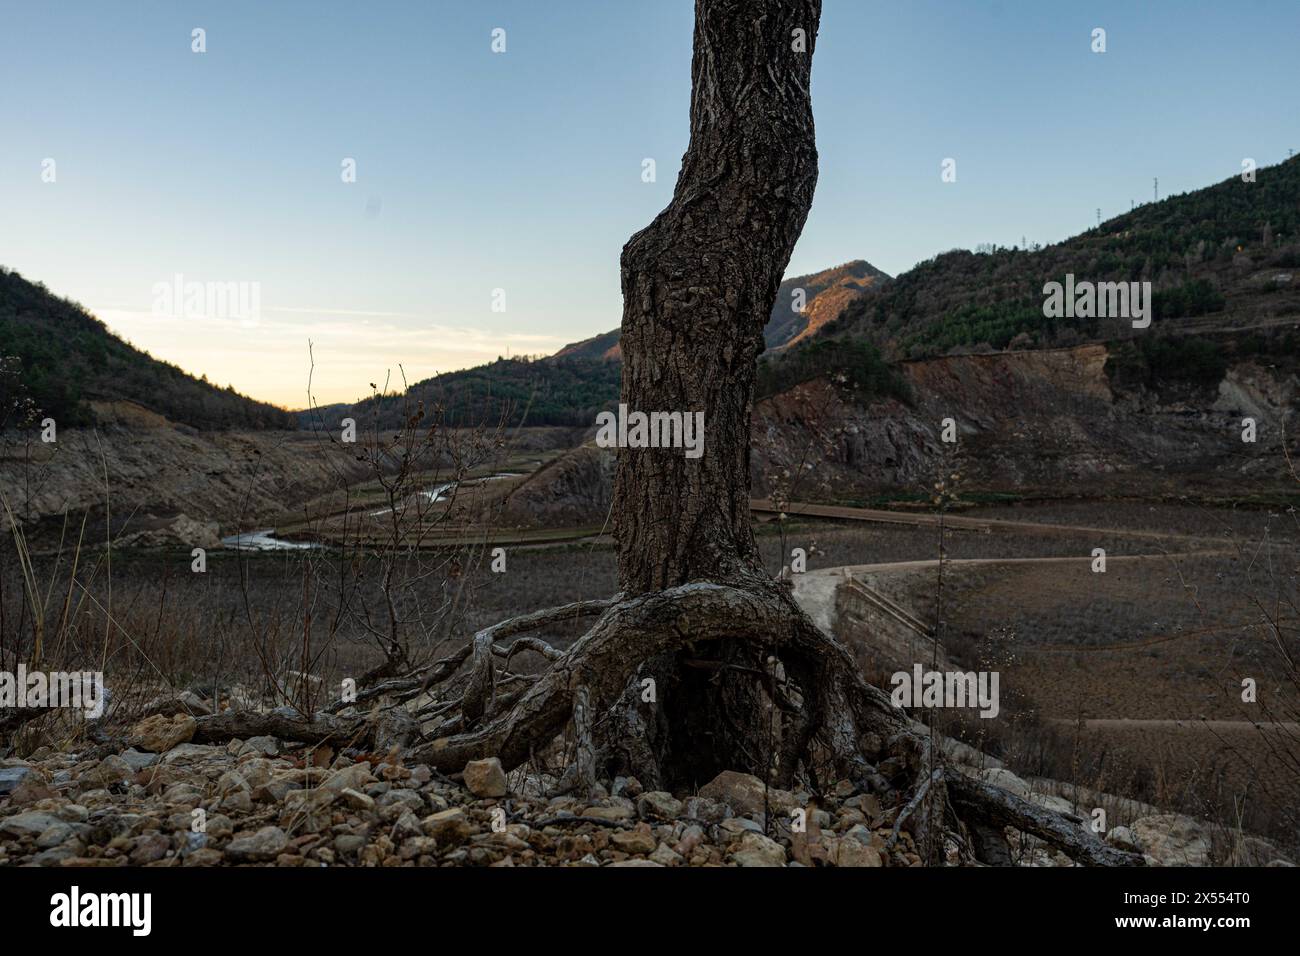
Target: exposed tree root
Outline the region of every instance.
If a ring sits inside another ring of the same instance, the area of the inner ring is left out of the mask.
[[[1009,866],[1014,865],[1011,849],[1005,834],[1005,828],[975,819],[967,819],[966,823],[973,847],[973,855],[978,861],[991,866]]]
[[[461,733],[442,736],[415,750],[414,757],[446,771],[459,770],[467,760],[495,754],[507,768],[517,766],[556,737],[572,719],[579,689],[585,689],[592,716],[594,747],[603,751],[610,737],[606,725],[637,696],[627,694],[646,664],[705,644],[745,648],[761,662],[770,657],[803,674],[808,686],[796,688],[761,669],[723,661],[714,668],[775,694],[777,707],[790,714],[782,721],[796,732],[784,740],[807,741],[821,734],[838,766],[852,769],[863,764],[859,737],[866,731],[889,737],[907,726],[906,716],[892,707],[883,693],[860,680],[846,651],[820,633],[778,588],[760,591],[710,583],[694,583],[612,604],[584,637],[558,658],[512,707]],[[490,695],[491,661],[480,638],[476,666],[465,694],[482,700]],[[802,755],[789,743],[777,760],[789,769]],[[654,723],[654,703],[641,705],[643,725]],[[651,767],[647,775],[653,780],[663,769]],[[796,708],[792,700],[803,697],[806,707]],[[660,695],[672,692],[659,686]]]
[[[1011,827],[1039,838],[1061,850],[1075,862],[1095,866],[1143,866],[1145,861],[1141,855],[1120,850],[1106,844],[1077,823],[1059,814],[1025,800],[1014,794],[949,768],[946,773],[948,789],[958,814],[999,829]]]
[[[895,820],[890,837],[886,845],[891,847],[898,841],[903,825],[911,820],[916,812],[926,801],[926,797],[931,791],[931,787],[943,781],[944,773],[943,768],[937,768],[924,777],[905,806],[901,810]]]
[[[429,666],[424,674],[384,683],[358,694],[356,704],[336,703],[330,711],[383,700],[403,702],[427,691],[437,700],[423,709],[440,715],[439,737],[414,744],[406,756],[444,773],[459,772],[469,760],[497,756],[507,770],[520,766],[572,728],[573,752],[555,792],[592,791],[613,772],[635,774],[647,788],[690,787],[725,769],[744,769],[786,789],[798,779],[816,781],[820,766],[838,777],[861,781],[883,760],[914,781],[895,819],[895,837],[906,827],[919,846],[941,846],[944,832],[959,832],[966,821],[977,855],[989,863],[1003,860],[997,844],[1001,828],[1012,827],[1034,835],[1088,865],[1141,865],[1141,857],[1109,847],[1074,821],[947,767],[925,728],[893,706],[887,694],[864,681],[847,649],[817,629],[781,586],[697,582],[631,598],[576,603],[513,618],[480,631],[462,651]],[[378,718],[392,708],[350,718],[327,712],[305,721],[290,714],[227,714],[200,718],[195,739],[202,742],[264,734],[305,741],[377,742],[395,733],[377,731]],[[562,653],[540,639],[518,636],[555,622],[601,614],[588,632]],[[550,664],[540,676],[512,674],[506,668],[519,653],[537,653]],[[459,698],[444,686],[467,661],[469,674]],[[416,717],[400,709],[412,733]],[[964,856],[971,848],[959,837]]]
[[[366,745],[374,741],[376,722],[362,717],[341,718],[319,713],[308,721],[287,709],[265,713],[248,711],[227,711],[220,714],[197,717],[193,742],[203,744],[222,743],[237,738],[243,739],[263,735],[315,744],[329,742],[341,747]]]
[[[507,646],[495,645],[495,641],[548,625],[596,615],[606,610],[619,599],[615,598],[576,602],[515,617],[495,624],[478,632],[472,640],[456,652],[421,668],[408,675],[359,690],[354,700],[338,699],[324,709],[326,713],[336,713],[348,707],[388,696],[399,703],[417,697],[456,674],[464,663],[481,647],[486,646],[492,654],[508,660],[522,649],[535,650],[552,660],[560,655],[543,642],[532,639],[518,640]],[[490,657],[476,661],[476,668],[491,668]]]

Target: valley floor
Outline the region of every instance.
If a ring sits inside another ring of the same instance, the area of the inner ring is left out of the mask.
[[[784,520],[760,503],[755,524],[764,561],[774,576],[803,548],[808,570],[794,576],[795,593],[817,623],[850,644],[869,678],[888,689],[890,673],[930,659],[936,633],[952,669],[1001,671],[1003,703],[997,718],[917,713],[938,730],[990,755],[985,770],[1017,774],[1036,799],[1055,800],[1061,781],[1109,800],[1112,828],[1150,818],[1152,807],[1195,820],[1198,860],[1228,859],[1249,832],[1286,841],[1294,835],[1294,808],[1300,801],[1300,694],[1282,652],[1294,647],[1299,528],[1292,513],[1123,502],[1076,502],[972,508],[946,516],[867,509],[787,507]],[[330,766],[371,780],[315,809],[285,798],[316,757],[279,740],[280,758],[242,748],[191,749],[185,758],[122,755],[128,766],[73,749],[64,758],[36,735],[6,761],[9,773],[32,762],[42,787],[68,798],[51,811],[0,796],[9,862],[78,858],[90,851],[81,824],[122,811],[127,794],[160,830],[123,835],[110,859],[283,862],[604,863],[647,858],[678,865],[734,862],[777,852],[744,822],[708,821],[685,812],[667,820],[655,802],[687,798],[638,795],[633,782],[603,801],[557,805],[520,799],[522,829],[493,832],[489,805],[455,781],[419,780],[417,768],[384,766],[382,755],[336,755]],[[208,701],[296,703],[295,690],[269,687],[261,661],[269,649],[284,672],[297,672],[305,596],[312,606],[311,688],[331,688],[382,660],[364,620],[321,634],[340,604],[329,583],[359,558],[326,548],[290,553],[213,550],[204,574],[191,574],[189,553],[155,548],[113,552],[111,606],[103,555],[85,557],[74,592],[84,594],[86,647],[101,645],[94,609],[111,607],[114,626],[133,636],[135,658],[170,692],[188,690]],[[586,529],[581,543],[509,545],[502,572],[492,573],[484,546],[462,567],[456,549],[423,551],[401,570],[420,583],[401,612],[432,624],[416,638],[450,648],[464,634],[536,607],[606,597],[616,590],[615,556],[606,536]],[[889,815],[847,784],[843,795],[827,803],[828,851],[896,866],[911,863],[904,848],[879,846]],[[228,834],[207,845],[169,834],[166,796],[189,786],[214,802],[211,809],[273,850],[229,850]],[[1168,833],[1191,824],[1142,824],[1167,855],[1188,850]],[[356,579],[360,603],[382,619],[373,589],[383,561]],[[850,581],[872,595],[872,610],[845,606],[844,584]],[[546,822],[561,812],[607,818],[616,826]],[[561,649],[583,632],[577,623],[540,635]],[[16,588],[5,587],[6,621],[20,620]],[[447,827],[458,850],[418,841]],[[324,812],[320,829],[302,829],[297,818],[308,810]],[[34,832],[39,823],[69,828],[66,840]],[[454,620],[434,613],[452,599],[460,603]],[[775,841],[790,860],[800,858],[788,837]],[[1255,681],[1255,701],[1242,701],[1242,680]],[[119,776],[105,787],[89,786],[96,773]],[[861,824],[848,851],[841,851],[844,834]],[[519,778],[520,797],[542,784]],[[1094,570],[1098,547],[1106,551],[1105,571]],[[1025,862],[1051,863],[1028,848]],[[241,787],[226,776],[251,773]]]

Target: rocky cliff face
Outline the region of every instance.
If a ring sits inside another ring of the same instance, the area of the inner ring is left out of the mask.
[[[1298,388],[1294,367],[1252,360],[1233,363],[1217,386],[1161,390],[1116,387],[1107,371],[1108,347],[1098,344],[1074,348],[949,357],[903,363],[902,369],[915,397],[911,406],[892,400],[856,407],[825,382],[810,383],[757,405],[754,420],[754,474],[756,495],[767,495],[793,484],[791,498],[868,495],[888,490],[926,492],[938,475],[960,470],[967,488],[991,492],[1068,495],[1251,494],[1278,490],[1290,476],[1281,450],[1284,429],[1294,433]],[[1242,441],[1242,418],[1256,419],[1256,442]],[[953,419],[957,442],[943,443],[944,419]]]

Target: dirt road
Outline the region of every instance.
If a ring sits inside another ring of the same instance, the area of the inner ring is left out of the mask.
[[[1104,536],[1173,540],[1187,542],[1218,541],[1214,538],[1169,532],[1107,528],[1065,524],[978,518],[944,514],[942,521],[945,527],[987,533],[1007,531],[1048,534],[1088,534]],[[826,518],[931,527],[938,527],[941,516],[928,513],[910,513],[886,510],[792,502],[783,509],[777,509],[769,499],[751,499],[751,509],[754,513]]]
[[[922,560],[839,566],[808,571],[793,577],[793,595],[796,601],[824,633],[832,634],[835,614],[835,594],[839,585],[850,579],[872,595],[885,611],[911,627],[915,619],[911,612],[862,580],[862,574],[917,571],[938,567],[939,559]],[[962,567],[1007,565],[1089,563],[1092,556],[1051,557],[944,559],[945,567]],[[1220,548],[1166,554],[1112,555],[1107,557],[1107,563],[1164,560],[1175,558],[1229,555],[1236,552]],[[1025,645],[1023,649],[1031,651],[1100,651],[1142,647],[1201,632],[1188,632],[1164,636],[1132,644],[1095,647],[1062,647],[1058,645]],[[926,635],[925,624],[912,628]]]

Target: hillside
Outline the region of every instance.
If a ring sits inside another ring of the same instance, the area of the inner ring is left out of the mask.
[[[119,338],[80,305],[50,293],[43,284],[31,282],[15,272],[0,267],[0,429],[51,416],[62,427],[96,423],[93,403],[130,402],[173,422],[201,429],[261,429],[294,427],[293,416],[278,407],[250,399],[229,388],[220,388],[140,351]]]
[[[332,444],[306,431],[244,430],[200,430],[181,428],[128,402],[95,404],[96,428],[61,428],[57,444],[0,442],[0,484],[30,544],[38,550],[56,547],[64,532],[64,514],[85,515],[84,541],[94,547],[111,537],[118,547],[136,543],[216,547],[220,535],[257,528],[301,502],[347,481],[358,482],[370,475],[369,468],[343,445]]]
[[[859,300],[870,289],[890,280],[889,276],[863,260],[854,261],[813,274],[786,279],[781,284],[771,317],[763,333],[768,350],[786,349],[811,337],[827,324],[835,319],[851,304]],[[799,312],[794,307],[797,289],[804,291],[804,308]]]
[[[1295,501],[1295,486],[1283,445],[1293,447],[1300,399],[1300,366],[1292,332],[1269,335],[1174,339],[1187,349],[1141,362],[1131,350],[1101,344],[903,361],[896,366],[909,400],[882,393],[866,399],[818,379],[757,403],[752,427],[754,496],[785,494],[798,500],[869,501],[879,495],[925,499],[944,469],[960,473],[962,494],[1025,498],[1073,496]],[[1259,436],[1253,444],[1241,441],[1241,421],[1247,415],[1259,422]],[[946,416],[955,420],[959,442],[945,446],[939,432]],[[1205,352],[1215,361],[1197,359]]]
[[[1062,281],[1067,272],[1091,281],[1151,281],[1154,287],[1154,334],[1216,331],[1270,325],[1300,312],[1300,178],[1300,158],[1258,170],[1256,183],[1245,183],[1238,175],[1210,187],[1147,204],[1060,243],[1030,250],[998,248],[984,253],[957,250],[945,253],[866,291],[815,334],[814,338],[864,337],[891,358],[921,358],[966,351],[1058,347],[1135,335],[1129,321],[1044,318],[1042,288],[1047,281]]]
[[[430,408],[440,404],[454,423],[468,424],[504,419],[507,426],[532,425],[589,426],[598,412],[616,402],[620,385],[620,330],[616,329],[569,345],[545,358],[500,359],[484,366],[444,374],[412,385],[409,392],[412,402],[422,402]],[[832,320],[878,282],[890,277],[863,260],[856,260],[828,270],[784,280],[764,334],[768,350],[778,350],[804,340]],[[403,402],[391,396],[359,402],[356,406],[334,405],[297,413],[305,428],[318,418],[331,421],[347,415],[372,423],[377,410],[381,427],[394,427],[402,421]],[[803,311],[795,311],[795,290],[803,289]]]
[[[441,407],[445,423],[461,426],[590,426],[598,412],[617,399],[620,384],[621,364],[580,354],[564,357],[499,359],[483,366],[438,375],[410,386],[408,393],[411,408],[421,402],[428,410]],[[296,413],[302,427],[310,427],[319,422],[335,423],[342,417],[353,416],[361,427],[371,427],[377,422],[381,428],[399,427],[405,419],[408,404],[397,394],[369,398],[353,405],[330,405]]]
[[[1215,185],[1142,206],[1058,244],[1030,249],[956,250],[941,254],[892,279],[863,260],[783,281],[764,335],[769,350],[760,361],[759,398],[765,398],[828,374],[842,374],[864,402],[880,397],[907,398],[909,385],[891,365],[901,360],[1016,349],[1068,348],[1091,342],[1110,343],[1113,368],[1135,368],[1140,375],[1158,376],[1160,367],[1191,360],[1211,378],[1223,363],[1222,344],[1244,330],[1267,332],[1295,324],[1300,312],[1300,158],[1257,171],[1257,181],[1244,184],[1238,175]],[[411,394],[427,402],[435,397],[459,409],[473,409],[480,419],[508,407],[511,423],[542,424],[590,424],[596,411],[615,401],[618,391],[618,329],[569,345],[547,359],[502,361],[418,383]],[[1042,287],[1069,274],[1094,282],[1151,281],[1153,294],[1153,326],[1138,338],[1128,319],[1045,318]],[[1195,347],[1167,343],[1169,335],[1198,337]],[[391,425],[400,413],[395,400],[380,421]],[[806,294],[803,313],[793,311],[795,289]]]
[[[605,361],[621,361],[621,350],[619,345],[620,329],[615,329],[581,341],[567,345],[550,357],[554,359],[584,358]]]
[[[907,360],[887,366],[863,352],[851,353],[839,346],[871,349],[865,342],[819,342],[803,352],[836,362],[858,360],[865,372],[832,385],[824,375],[766,393],[756,404],[751,427],[752,495],[822,503],[930,502],[934,480],[959,472],[961,497],[969,501],[1075,497],[1248,502],[1282,507],[1297,502],[1295,479],[1286,456],[1300,427],[1300,351],[1290,330],[1168,339],[1152,350],[1103,344]],[[505,511],[521,524],[561,526],[604,522],[612,493],[613,453],[584,445],[536,472],[512,491]],[[1257,441],[1243,444],[1240,424],[1246,415],[1260,423]],[[941,441],[942,421],[951,415],[960,440],[953,446]]]

